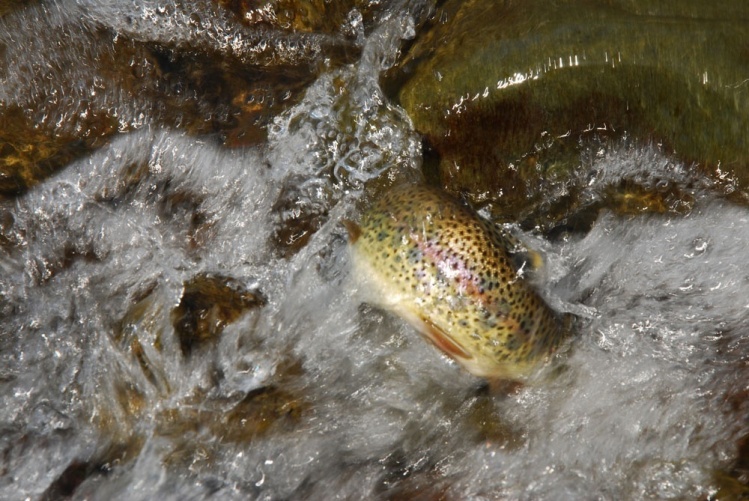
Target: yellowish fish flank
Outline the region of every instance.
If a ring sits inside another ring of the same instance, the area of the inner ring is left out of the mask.
[[[477,376],[500,379],[522,379],[560,344],[567,330],[564,320],[550,308],[518,273],[513,255],[517,242],[467,207],[435,189],[423,186],[406,186],[391,191],[379,200],[363,217],[360,225],[348,223],[354,272],[370,289],[371,301],[402,316],[439,348]]]

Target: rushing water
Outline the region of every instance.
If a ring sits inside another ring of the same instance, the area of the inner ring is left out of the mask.
[[[621,216],[603,210],[589,233],[548,241],[530,233],[524,237],[544,254],[548,263],[536,279],[554,306],[580,314],[579,333],[545,380],[507,395],[489,395],[480,383],[422,341],[404,322],[358,301],[357,278],[350,276],[342,218],[356,218],[370,182],[380,177],[419,179],[420,144],[404,113],[382,96],[377,76],[393,62],[402,39],[413,37],[415,5],[395,3],[363,40],[360,62],[327,71],[308,87],[300,102],[275,118],[264,145],[234,150],[148,122],[149,103],[133,102],[105,87],[97,97],[130,129],[20,197],[0,204],[0,490],[2,499],[49,498],[70,494],[78,499],[331,499],[399,498],[496,499],[704,499],[717,493],[716,471],[731,468],[740,438],[749,432],[746,417],[749,287],[744,251],[749,243],[749,210],[720,199],[686,167],[652,148],[626,147],[592,156],[586,197],[595,200],[620,179],[653,177],[691,191],[694,205],[684,216],[647,215]],[[177,338],[171,314],[185,294],[185,283],[202,274],[226,276],[265,302],[227,325],[218,339],[186,354]],[[81,12],[132,37],[171,38],[190,44],[221,44],[225,27],[201,31],[179,20],[179,6],[169,9],[181,30],[154,30],[152,2],[90,2],[55,5],[45,22],[53,28],[39,43],[49,42]],[[23,65],[3,82],[4,99],[22,103],[30,97],[19,89],[44,53],[10,51]],[[302,214],[316,216],[305,244],[288,248],[277,238],[285,224]],[[5,19],[5,40],[24,36],[21,24],[40,12],[32,9]],[[61,76],[86,89],[86,64]],[[85,107],[74,92],[63,112],[84,113]],[[265,401],[246,397],[268,388]],[[67,58],[81,56],[74,46]]]

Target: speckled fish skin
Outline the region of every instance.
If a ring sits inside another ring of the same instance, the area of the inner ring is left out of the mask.
[[[515,245],[495,225],[479,217],[473,210],[435,189],[424,186],[407,186],[393,190],[384,196],[364,215],[360,225],[349,227],[354,274],[365,282],[370,290],[367,300],[398,314],[407,320],[436,345],[475,375],[492,379],[522,380],[559,345],[568,329],[565,321],[548,306],[519,274],[511,250]]]

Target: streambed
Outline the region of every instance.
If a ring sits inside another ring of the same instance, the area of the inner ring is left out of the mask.
[[[402,320],[361,302],[356,278],[350,275],[343,218],[356,219],[378,191],[401,181],[424,182],[421,138],[405,111],[382,91],[379,79],[398,59],[431,8],[419,2],[356,4],[343,15],[341,33],[297,37],[287,53],[252,52],[254,33],[211,2],[196,2],[200,23],[182,2],[163,6],[144,0],[124,4],[92,0],[66,3],[39,2],[3,15],[0,33],[5,49],[3,101],[25,109],[56,93],[61,102],[34,109],[48,118],[26,117],[43,129],[52,117],[62,123],[60,135],[91,137],[50,158],[62,165],[33,175],[28,187],[0,200],[0,490],[7,499],[249,499],[499,499],[728,499],[742,492],[742,440],[748,431],[746,396],[749,277],[744,264],[749,235],[749,209],[729,196],[724,181],[710,178],[658,145],[622,140],[600,149],[584,149],[580,176],[571,181],[585,205],[599,207],[586,231],[564,228],[549,232],[511,223],[509,227],[545,257],[545,266],[534,280],[552,305],[579,315],[577,336],[555,361],[555,370],[544,382],[497,396],[426,343]],[[262,86],[268,95],[289,97],[265,115],[247,111],[244,122],[220,118],[228,104],[211,99],[186,111],[182,89],[163,90],[162,69],[138,74],[144,92],[123,91],[102,73],[102,36],[125,37],[135,54],[141,42],[218,55],[238,64],[261,65],[271,74]],[[611,188],[634,180],[643,186],[679,188],[679,210],[627,212],[612,203]],[[25,50],[12,43],[30,36],[27,25],[41,26],[36,44]],[[551,200],[567,185],[553,184],[539,189]],[[292,43],[283,30],[260,33]],[[299,72],[306,74],[303,87],[288,84]],[[98,112],[106,124],[87,121]]]

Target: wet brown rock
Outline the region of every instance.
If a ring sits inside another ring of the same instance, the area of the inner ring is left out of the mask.
[[[207,41],[204,45],[176,40],[172,43],[142,42],[156,62],[157,77],[148,92],[151,102],[159,102],[165,109],[158,118],[171,126],[184,128],[193,134],[214,134],[227,146],[234,147],[256,144],[266,139],[266,127],[274,116],[296,103],[302,92],[323,70],[354,61],[360,50],[337,29],[343,21],[325,11],[331,4],[319,2],[322,13],[303,2],[283,2],[277,6],[268,3],[258,6],[256,2],[234,1],[217,1],[218,5],[235,13],[237,37],[247,42],[247,47],[239,51],[214,46]],[[206,12],[192,14],[195,27],[205,27],[216,21],[210,16],[223,14],[220,9],[217,13]],[[311,16],[324,22],[305,21]]]
[[[69,497],[73,495],[76,489],[83,481],[94,473],[98,468],[97,466],[87,462],[77,461],[72,461],[64,471],[49,487],[42,496],[41,499],[45,501],[50,501]]]
[[[156,114],[145,106],[142,99],[158,76],[155,59],[146,45],[121,37],[104,26],[87,29],[64,25],[55,27],[56,33],[65,43],[52,44],[44,54],[36,54],[36,60],[24,51],[38,52],[42,47],[32,47],[20,50],[16,47],[0,47],[5,58],[0,60],[0,71],[13,68],[7,81],[8,88],[18,88],[14,99],[0,104],[0,196],[18,195],[77,158],[105,144],[107,138],[116,133],[129,131],[143,125],[143,120]],[[19,17],[7,21],[34,25],[40,30],[45,30],[44,9],[26,9],[9,15]],[[135,118],[135,108],[140,108]],[[41,37],[37,43],[45,43]]]
[[[157,416],[158,422],[157,433],[162,436],[167,436],[173,439],[173,449],[164,457],[165,464],[176,467],[188,467],[193,471],[198,471],[204,468],[210,469],[212,461],[216,455],[221,454],[221,447],[227,443],[248,444],[256,438],[293,429],[299,420],[306,405],[302,400],[274,389],[264,390],[249,396],[233,410],[226,414],[218,410],[170,409]]]
[[[380,2],[368,0],[347,0],[332,2],[328,0],[272,0],[260,2],[249,0],[216,0],[217,3],[235,13],[245,24],[253,26],[264,26],[298,32],[344,33],[350,36],[354,35],[347,23],[350,18],[358,13],[365,25],[369,25],[374,15],[380,6]]]
[[[281,434],[293,431],[310,409],[311,404],[299,387],[298,380],[303,374],[302,364],[297,360],[287,359],[279,362],[273,379],[273,383],[250,392],[241,400],[212,420],[210,426],[213,433],[221,442],[248,443],[257,437],[265,436],[269,434]]]
[[[642,144],[656,143],[688,164],[694,162],[716,178],[723,173],[735,177],[743,188],[749,187],[749,92],[745,76],[749,70],[749,6],[724,0],[707,4],[696,0],[676,3],[628,1],[501,2],[474,0],[467,2],[447,1],[438,9],[431,26],[413,46],[392,80],[402,85],[397,96],[439,159],[435,178],[450,190],[467,194],[477,202],[494,202],[495,215],[512,218],[536,211],[555,192],[574,191],[581,152],[592,146],[618,145],[625,139]],[[658,209],[669,202],[669,200],[635,203],[639,207]],[[630,199],[622,200],[624,213],[633,209]],[[645,198],[659,197],[649,192]]]
[[[713,482],[719,491],[710,499],[722,500],[744,500],[749,499],[749,435],[744,434],[736,442],[736,456],[727,468],[716,470],[713,474]],[[746,422],[749,393],[746,389],[740,389],[727,395],[725,402],[730,413],[737,416],[744,416],[740,419]],[[733,368],[736,372],[746,374],[747,365],[745,361]],[[723,348],[727,350],[733,349],[727,345]]]
[[[225,145],[234,147],[256,144],[266,139],[266,126],[274,116],[296,102],[301,92],[315,77],[317,72],[313,65],[276,65],[266,67],[246,64],[232,56],[208,51],[186,51],[180,47],[170,47],[157,44],[147,44],[150,53],[156,62],[158,77],[148,89],[146,94],[152,103],[159,103],[156,119],[172,127],[182,128],[195,135],[215,135]]]
[[[58,477],[53,481],[40,498],[43,501],[53,501],[71,498],[85,481],[95,476],[105,476],[110,472],[113,465],[131,460],[138,455],[143,444],[142,438],[135,444],[128,445],[118,444],[113,444],[89,458],[73,460]]]
[[[163,370],[162,362],[153,358],[162,350],[165,331],[162,320],[164,313],[164,309],[157,294],[153,294],[158,287],[153,283],[135,297],[134,302],[122,319],[114,326],[113,339],[123,353],[136,363],[145,379],[162,395],[166,396],[171,390],[171,386]],[[119,381],[114,384],[114,395],[125,415],[132,416],[138,415],[132,411],[145,407],[144,395],[133,382]]]
[[[517,449],[524,444],[524,436],[522,432],[510,423],[498,412],[496,399],[487,394],[476,397],[468,402],[465,407],[466,422],[470,430],[477,433],[477,439],[491,447],[512,450]]]
[[[185,130],[193,135],[213,135],[225,145],[234,147],[257,143],[265,139],[265,128],[274,115],[295,103],[295,99],[316,74],[308,68],[261,68],[245,65],[231,57],[209,52],[186,52],[156,44],[128,42],[123,36],[114,46],[114,52],[102,51],[98,62],[100,66],[97,77],[113,96],[120,94],[135,107],[142,106],[143,120]],[[126,120],[130,110],[118,111],[106,100],[78,101],[74,110],[66,109],[71,103],[61,102],[58,108],[48,106],[43,117],[30,116],[18,106],[0,107],[0,195],[17,195],[76,159],[102,144],[112,134],[129,131],[140,126],[136,120]],[[105,43],[97,40],[89,43]]]
[[[0,105],[0,196],[10,196],[23,193],[30,187],[55,172],[62,166],[93,148],[101,144],[100,139],[116,131],[116,121],[105,113],[92,114],[86,124],[79,125],[86,128],[88,135],[82,136],[39,129],[24,113],[18,106],[5,106]]]
[[[308,406],[300,396],[288,391],[275,387],[265,387],[250,393],[230,411],[222,415],[220,419],[214,423],[214,433],[223,441],[246,443],[254,438],[270,431],[272,427],[281,430],[288,430],[298,423],[304,411]]]
[[[732,468],[727,471],[717,471],[714,475],[714,481],[718,488],[718,491],[714,498],[718,500],[742,500],[749,499],[749,437],[744,437],[738,445],[738,455],[734,463]],[[747,396],[743,394],[743,399]]]
[[[249,392],[245,397],[238,401],[227,401],[207,398],[202,394],[197,394],[190,398],[182,400],[179,405],[165,409],[156,414],[156,434],[173,438],[174,447],[165,460],[166,464],[188,466],[195,470],[204,467],[210,468],[211,460],[227,443],[245,445],[258,438],[293,432],[310,408],[311,404],[295,383],[301,374],[301,365],[297,362],[281,362],[272,383]]]
[[[114,28],[93,23],[81,26],[55,23],[48,20],[45,9],[28,8],[8,11],[9,24],[33,25],[39,30],[55,30],[50,36],[67,42],[50,44],[41,61],[29,60],[25,51],[38,52],[41,48],[0,47],[0,71],[10,72],[9,83],[20,88],[14,99],[0,104],[0,196],[16,196],[71,162],[103,144],[112,134],[129,132],[150,124],[181,129],[195,135],[210,136],[228,147],[256,144],[266,139],[266,127],[273,117],[297,102],[303,91],[321,72],[337,65],[352,62],[358,55],[356,44],[337,31],[328,34],[315,31],[317,24],[309,24],[309,32],[236,23],[227,25],[219,10],[193,13],[194,35],[186,39],[160,40],[156,35],[117,32]],[[327,12],[321,12],[319,19],[333,22]],[[175,18],[185,13],[169,12]],[[232,35],[231,43],[222,40]]]
[[[657,213],[687,213],[692,206],[693,200],[689,194],[681,192],[676,186],[672,185],[663,190],[650,189],[635,183],[623,182],[617,185],[611,185],[606,188],[605,201],[619,213],[634,215],[646,212]]]
[[[2,16],[38,0],[3,0],[0,4],[0,16]]]
[[[379,498],[390,501],[409,501],[413,500],[424,501],[448,501],[454,498],[448,494],[451,486],[451,481],[442,477],[435,470],[430,471],[422,472],[413,475],[409,475],[405,478],[394,478],[392,482],[385,480]]]
[[[327,185],[311,186],[300,176],[293,176],[285,181],[284,186],[273,206],[273,211],[276,216],[277,222],[273,236],[274,246],[282,258],[289,258],[305,247],[310,238],[327,220],[328,209],[332,204],[336,195]]]
[[[296,382],[302,374],[301,364],[297,361],[287,360],[279,363],[272,383],[249,392],[240,401],[227,401],[208,398],[199,392],[192,397],[182,401],[179,406],[166,409],[159,414],[158,431],[160,435],[180,436],[185,433],[198,431],[206,428],[210,430],[212,435],[222,441],[246,443],[259,436],[263,436],[267,433],[288,431],[298,423],[305,411],[309,408],[309,404],[297,387]]]
[[[249,291],[235,279],[219,275],[200,274],[184,284],[184,290],[180,304],[171,312],[172,323],[183,353],[187,355],[202,345],[215,341],[220,335],[226,325],[233,322],[249,309],[263,305],[266,301],[256,292]]]
[[[142,91],[141,74],[136,74],[141,62],[148,57],[141,49],[123,40],[111,44],[112,35],[103,29],[90,33],[62,30],[61,37],[73,39],[48,75],[23,66],[16,53],[9,54],[7,64],[15,68],[14,72],[31,81],[28,86],[35,89],[34,94],[17,96],[17,102],[0,103],[0,196],[12,196],[20,194],[77,158],[105,143],[106,138],[119,131],[130,129],[120,122],[114,107],[100,96],[110,93],[113,98],[122,91],[126,100],[137,102],[136,96]],[[96,67],[96,76],[76,72],[76,64],[84,53]]]
[[[206,386],[196,388],[188,396],[173,400],[181,382],[166,374],[165,365],[175,361],[166,348],[173,345],[168,320],[172,321],[177,342],[184,354],[209,356],[207,349],[217,340],[224,328],[248,310],[262,305],[265,301],[258,293],[250,291],[234,279],[220,275],[200,274],[186,282],[181,303],[170,312],[163,304],[162,290],[156,282],[143,284],[141,290],[132,293],[132,305],[115,327],[113,335],[114,346],[120,351],[126,370],[111,370],[101,388],[107,388],[92,405],[93,420],[107,440],[127,453],[121,456],[123,463],[132,459],[143,444],[142,427],[145,420],[156,435],[168,438],[172,448],[163,459],[166,466],[198,470],[211,467],[211,462],[226,444],[247,444],[259,437],[292,432],[301,421],[311,405],[298,384],[303,371],[300,360],[281,357],[266,384],[244,394],[228,396],[213,390],[224,380],[222,371],[211,365],[205,369]],[[73,464],[51,493],[70,492],[87,478],[100,472],[100,460]],[[177,357],[178,363],[190,364],[189,358]]]
[[[148,403],[141,392],[133,385],[122,381],[113,392],[112,399],[107,395],[99,395],[95,402],[91,402],[90,420],[104,437],[102,449],[90,458],[74,461],[48,490],[51,499],[59,499],[59,495],[69,495],[83,482],[89,477],[105,473],[115,464],[128,462],[138,457],[147,439],[137,424],[143,417]]]

